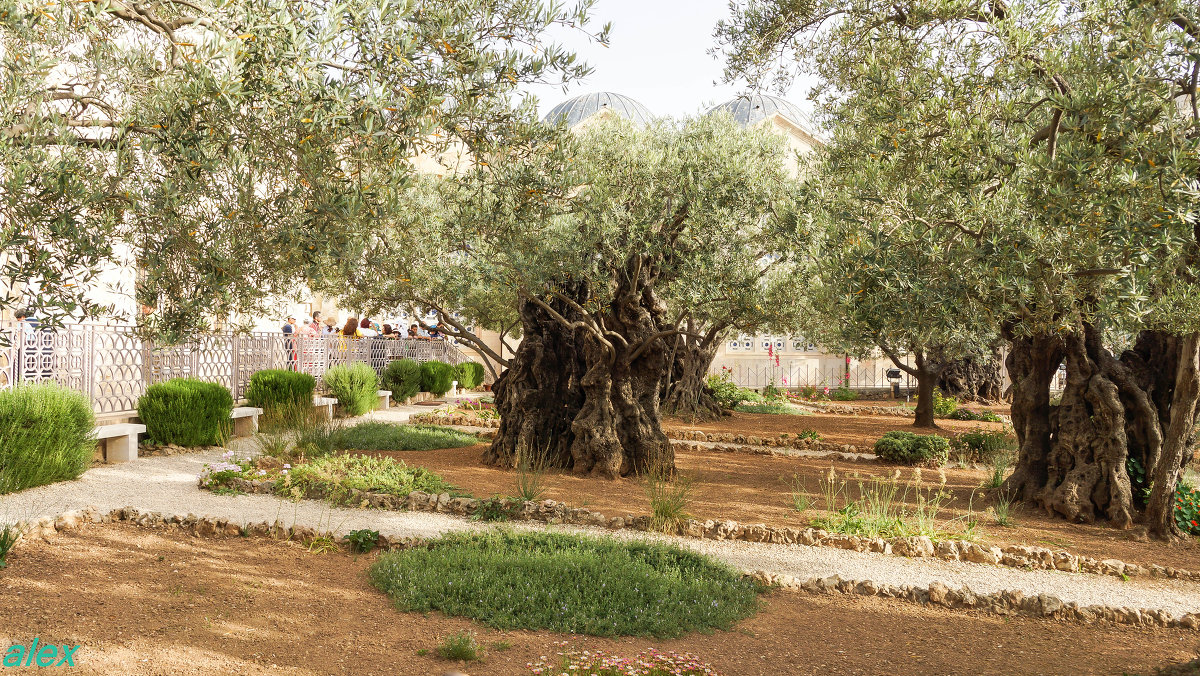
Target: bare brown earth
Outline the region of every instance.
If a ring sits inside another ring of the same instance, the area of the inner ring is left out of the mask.
[[[812,518],[825,515],[820,486],[832,467],[851,495],[857,495],[856,475],[865,480],[871,476],[889,476],[899,469],[902,482],[908,487],[907,502],[911,507],[917,496],[913,469],[884,464],[676,449],[676,465],[684,477],[692,482],[693,496],[687,511],[697,519],[724,519],[781,526],[807,526]],[[987,510],[996,493],[978,488],[988,475],[986,470],[947,468],[945,489],[951,496],[937,517],[946,531],[961,531],[969,514],[978,520],[978,541],[999,545],[1016,544],[1063,549],[1100,559],[1113,558],[1142,565],[1154,563],[1191,570],[1200,569],[1200,545],[1196,538],[1172,545],[1133,539],[1137,531],[1114,530],[1103,523],[1075,524],[1023,506],[1014,506],[1015,527],[1001,527]],[[817,430],[827,441],[869,448],[886,430],[912,429],[908,418],[819,414],[802,416],[736,413],[718,422],[696,425],[669,420],[668,427],[740,433],[750,435],[796,433],[806,428]],[[633,479],[603,480],[557,472],[546,475],[546,497],[564,502],[574,507],[587,507],[611,516],[649,514],[649,503],[641,483]],[[449,481],[479,497],[515,494],[517,474],[480,464],[483,445],[473,447],[422,452],[381,453],[436,471]],[[947,435],[979,427],[1001,429],[1001,424],[939,420],[939,433]],[[792,485],[799,485],[815,505],[802,515],[792,507]],[[941,481],[936,470],[925,469],[920,472],[924,496]]]
[[[647,648],[693,653],[726,674],[1150,674],[1155,666],[1192,659],[1200,648],[1200,637],[1191,631],[1078,625],[1019,617],[1008,618],[927,608],[875,598],[808,595],[783,591],[767,596],[759,614],[738,624],[733,631],[668,640],[636,638],[600,639],[533,631],[494,631],[461,619],[398,612],[366,580],[365,571],[376,555],[312,554],[299,545],[263,539],[198,539],[176,531],[151,531],[114,523],[61,534],[51,543],[37,542],[17,549],[0,575],[0,643],[27,642],[36,635],[42,643],[79,644],[76,674],[440,674],[460,669],[470,674],[524,674],[528,663],[569,648],[597,648],[629,656]],[[466,630],[473,631],[488,650],[484,662],[460,666],[431,656],[442,637]],[[512,645],[506,650],[488,647],[501,640]]]

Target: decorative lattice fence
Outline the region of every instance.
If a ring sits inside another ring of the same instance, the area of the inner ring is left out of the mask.
[[[776,386],[792,389],[811,386],[820,389],[826,387],[833,389],[843,386],[856,390],[863,389],[886,389],[892,387],[886,376],[887,367],[851,366],[848,376],[844,365],[834,364],[823,367],[808,365],[776,365],[770,359],[759,362],[742,360],[726,366],[714,364],[709,373],[720,375],[726,371],[734,383],[741,387],[759,389],[769,386],[773,381]],[[916,387],[908,375],[902,373],[901,387]]]
[[[82,324],[49,331],[27,331],[15,322],[0,323],[0,332],[5,338],[0,344],[0,388],[49,381],[87,394],[97,414],[131,413],[148,385],[178,377],[191,377],[227,386],[236,399],[241,399],[252,374],[260,370],[275,368],[303,371],[321,380],[328,367],[355,362],[369,363],[380,374],[390,361],[409,357],[419,362],[437,360],[458,364],[471,358],[453,344],[439,340],[380,337],[355,338],[333,335],[310,336],[269,333],[216,333],[203,335],[188,343],[167,346],[139,337],[133,328]]]

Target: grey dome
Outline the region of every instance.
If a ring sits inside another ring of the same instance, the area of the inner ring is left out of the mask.
[[[557,105],[543,118],[547,122],[553,124],[564,122],[569,127],[573,127],[602,110],[607,109],[639,125],[649,125],[653,119],[653,114],[643,105],[631,98],[611,92],[600,92],[576,96]]]
[[[774,96],[759,94],[738,97],[713,107],[705,114],[711,114],[728,111],[741,126],[751,126],[775,114],[779,114],[811,135],[816,136],[815,126],[811,118],[800,108],[787,100]]]

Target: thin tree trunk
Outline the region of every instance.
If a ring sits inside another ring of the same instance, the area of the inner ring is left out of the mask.
[[[1012,420],[1018,443],[1018,458],[1013,474],[1005,481],[1002,490],[1020,500],[1029,501],[1045,486],[1047,478],[1047,462],[1051,444],[1055,408],[1050,405],[1050,386],[1063,358],[1063,346],[1060,337],[1046,334],[1027,337],[1017,337],[1007,325],[1003,331],[1010,344],[1010,350],[1005,363],[1011,381],[1012,409]]]
[[[1166,539],[1181,535],[1175,519],[1174,495],[1180,472],[1185,460],[1185,451],[1192,446],[1197,409],[1197,399],[1200,394],[1200,334],[1192,333],[1184,337],[1180,342],[1178,365],[1176,370],[1172,405],[1164,443],[1153,473],[1152,486],[1146,509],[1146,520],[1150,533],[1156,537]]]
[[[681,337],[674,352],[672,372],[673,376],[668,385],[661,409],[666,413],[693,422],[719,419],[722,415],[721,409],[713,397],[706,383],[706,377],[716,354],[716,340],[707,345],[697,344]]]

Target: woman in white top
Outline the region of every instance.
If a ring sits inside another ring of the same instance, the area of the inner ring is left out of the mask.
[[[363,337],[374,337],[378,335],[378,332],[371,327],[371,321],[367,318],[363,318],[360,323],[359,327],[359,335]]]

